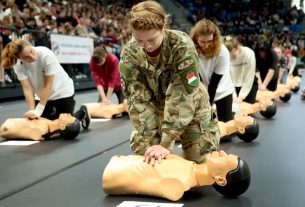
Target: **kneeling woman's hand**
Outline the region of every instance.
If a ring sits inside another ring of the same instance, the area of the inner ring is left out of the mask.
[[[166,159],[166,157],[170,154],[170,150],[167,149],[160,145],[154,145],[150,147],[146,150],[146,151],[144,155],[144,162],[146,162],[148,164],[154,165],[157,160],[157,162],[161,162],[161,160]]]
[[[30,120],[39,118],[42,114],[45,108],[45,105],[43,105],[39,103],[36,106],[36,108],[32,110],[27,111],[24,115],[27,119],[31,119]]]

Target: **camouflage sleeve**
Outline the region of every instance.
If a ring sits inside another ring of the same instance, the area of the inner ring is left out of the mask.
[[[199,91],[198,60],[198,56],[195,47],[191,41],[187,43],[179,45],[175,53],[174,64],[175,69],[177,72],[173,78],[167,90],[164,113],[164,119],[162,123],[162,129],[161,145],[166,148],[171,149],[174,145],[175,139],[179,138],[188,124],[192,121],[198,103],[199,95],[200,97]]]
[[[133,68],[133,66],[123,61],[120,61],[119,66],[123,88],[123,91],[127,99],[128,103],[128,110],[131,122],[138,135],[143,138],[142,142],[149,142],[149,138],[156,136],[157,132],[159,128],[159,117],[155,106],[151,100],[153,95],[152,91],[147,88],[145,82],[146,81],[142,74],[136,69]],[[149,143],[145,143],[143,144],[149,146]]]

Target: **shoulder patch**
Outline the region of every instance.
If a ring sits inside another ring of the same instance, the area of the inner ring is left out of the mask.
[[[194,72],[190,72],[186,74],[186,78],[188,82],[188,85],[195,86],[196,86],[196,84],[198,80],[198,79],[195,74]]]
[[[181,65],[178,65],[178,70],[182,70],[189,67],[189,66],[193,65],[194,62],[193,59],[188,59],[183,62],[179,64]]]
[[[182,59],[178,61],[175,65],[176,68],[181,71],[181,70],[185,70],[189,68],[194,67],[197,65],[197,61],[195,56],[193,55],[191,56],[189,56]]]
[[[192,93],[194,89],[196,89],[198,87],[200,79],[199,81],[199,78],[197,69],[195,66],[180,72],[179,75],[187,92],[190,93]]]

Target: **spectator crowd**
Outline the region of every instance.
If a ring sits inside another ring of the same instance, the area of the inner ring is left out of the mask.
[[[115,48],[114,52],[119,56],[120,50],[131,37],[131,32],[128,25],[126,16],[131,6],[141,1],[140,0],[126,1],[102,0],[88,0],[84,1],[78,0],[5,0],[0,2],[0,53],[7,43],[23,35],[28,35],[30,40],[38,37],[32,34],[37,33],[43,34],[46,38],[51,33],[91,37],[95,40],[95,46],[98,44],[111,44]],[[266,1],[246,0],[231,0],[227,1],[223,0],[214,1],[210,0],[187,0],[176,0],[188,9],[189,13],[186,18],[193,24],[204,18],[212,20],[219,28],[222,35],[232,35],[236,37],[240,43],[253,49],[259,42],[264,41],[268,42],[274,46],[280,45],[283,49],[286,57],[296,56],[298,66],[302,68],[305,61],[305,51],[304,46],[305,34],[302,25],[304,18],[304,13],[302,9],[297,9],[297,7],[287,8],[283,0],[270,0]],[[175,15],[171,15],[169,28],[179,29],[179,23],[174,18]],[[10,82],[10,76],[2,71],[0,74],[0,80]],[[47,46],[47,43],[37,41],[35,45],[43,44]]]

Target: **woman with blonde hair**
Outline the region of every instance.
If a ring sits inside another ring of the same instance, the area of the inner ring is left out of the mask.
[[[46,47],[41,46],[35,47],[31,45],[28,41],[21,39],[16,39],[6,45],[1,55],[1,66],[6,69],[13,67],[15,73],[21,84],[27,105],[29,109],[24,116],[29,119],[34,119],[42,117],[52,120],[57,119],[61,113],[68,113],[73,114],[75,104],[74,95],[74,85],[72,80],[64,70],[53,52]],[[88,128],[90,118],[84,106],[75,116],[80,120],[81,120],[84,128]]]
[[[202,19],[193,27],[191,33],[191,37],[194,43],[199,54],[199,59],[200,73],[202,81],[208,90],[211,105],[215,102],[217,110],[218,119],[225,122],[233,119],[232,106],[232,100],[233,86],[229,71],[230,61],[230,57],[228,49],[223,45],[218,27],[211,21],[207,19]]]
[[[256,63],[255,54],[253,50],[248,47],[241,45],[235,37],[227,36],[224,39],[224,43],[230,53],[230,73],[233,84],[235,88],[233,95],[233,103],[241,103],[244,101],[251,104],[255,103],[256,94],[258,89],[257,79],[255,75],[256,67]]]
[[[122,49],[119,66],[123,87],[123,91],[127,99],[128,105],[128,111],[133,128],[133,130],[130,140],[131,149],[137,154],[144,155],[145,162],[152,163],[165,159],[172,151],[176,140],[180,137],[185,158],[199,163],[203,162],[207,153],[217,150],[219,146],[220,135],[216,116],[213,112],[209,103],[207,91],[199,80],[198,71],[198,56],[194,45],[191,39],[186,33],[175,30],[166,29],[167,20],[168,16],[160,4],[154,1],[144,1],[133,6],[129,15],[129,23],[133,37]]]

